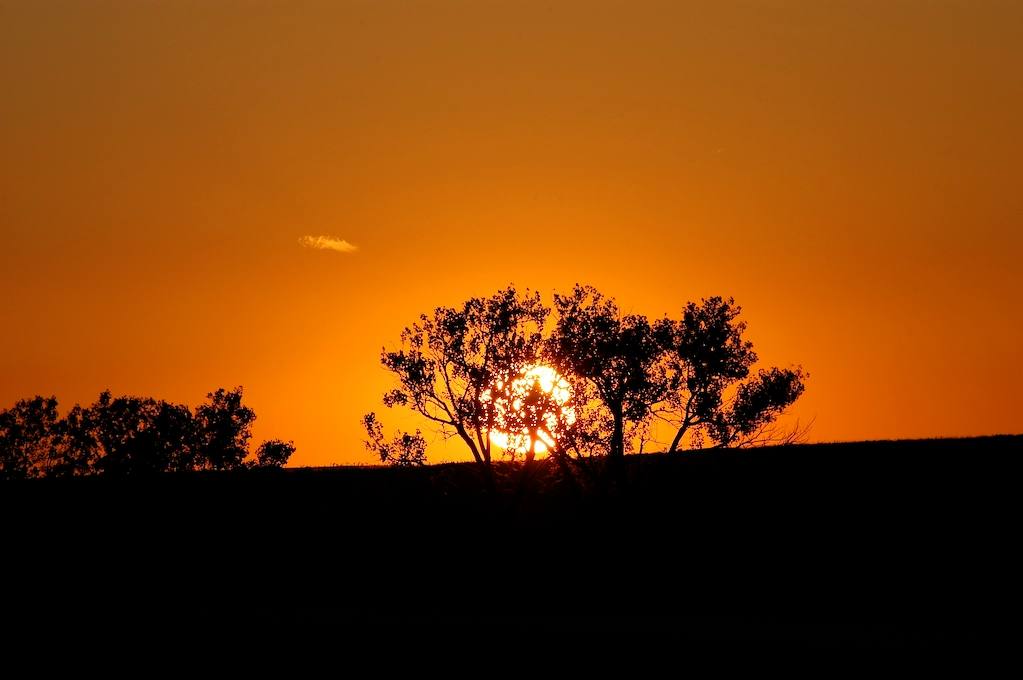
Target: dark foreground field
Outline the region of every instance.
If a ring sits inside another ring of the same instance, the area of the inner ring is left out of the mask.
[[[1018,528],[1014,460],[1023,450],[1023,436],[976,439],[824,445],[628,458],[627,483],[616,490],[558,484],[547,478],[520,485],[517,469],[501,468],[502,494],[486,495],[471,465],[446,465],[414,470],[341,468],[179,476],[123,481],[96,478],[5,483],[0,488],[4,549],[2,582],[7,627],[45,628],[54,637],[120,629],[123,635],[156,636],[155,630],[188,631],[188,637],[227,630],[272,638],[287,634],[339,641],[363,635],[463,641],[522,634],[621,640],[726,641],[892,644],[993,639],[1006,635],[1002,615],[1016,611]]]

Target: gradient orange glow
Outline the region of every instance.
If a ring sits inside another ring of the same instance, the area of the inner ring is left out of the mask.
[[[548,292],[590,282],[633,312],[676,315],[686,300],[717,294],[736,297],[764,363],[802,363],[812,376],[793,416],[815,420],[813,441],[1023,432],[1023,267],[1023,40],[1023,3],[1012,0],[653,2],[513,2],[269,1],[5,0],[0,3],[0,321],[0,405],[37,393],[57,395],[65,407],[109,389],[195,404],[214,387],[242,385],[258,416],[256,436],[294,438],[294,465],[369,462],[358,430],[361,413],[377,409],[388,426],[413,425],[378,404],[390,382],[377,357],[419,313],[514,283]],[[465,459],[467,454],[437,439],[432,459]]]

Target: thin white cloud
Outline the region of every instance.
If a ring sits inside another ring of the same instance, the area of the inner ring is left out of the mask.
[[[299,238],[299,243],[304,247],[322,250],[329,250],[342,253],[352,253],[358,250],[356,246],[344,240],[333,237],[325,236],[313,236],[307,235]]]

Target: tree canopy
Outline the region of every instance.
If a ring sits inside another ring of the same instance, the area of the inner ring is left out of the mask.
[[[715,445],[730,446],[751,444],[756,436],[766,434],[762,428],[770,424],[803,393],[806,375],[800,367],[787,369],[775,368],[761,370],[753,379],[747,379],[757,359],[752,343],[743,338],[747,325],[738,319],[742,309],[730,298],[713,297],[685,305],[680,320],[665,319],[658,323],[665,392],[658,414],[676,429],[668,451],[676,452],[688,434],[698,446],[708,439]]]
[[[242,403],[243,392],[241,387],[232,390],[220,389],[207,395],[208,401],[191,410],[186,406],[148,397],[123,396],[115,397],[108,391],[101,393],[96,402],[88,406],[74,405],[65,417],[60,417],[56,398],[37,397],[17,402],[12,408],[0,412],[0,479],[16,479],[91,475],[132,476],[199,470],[234,470],[246,467],[282,467],[295,451],[293,443],[276,440],[266,441],[258,448],[254,458],[248,452],[255,412]]]
[[[538,361],[541,355],[542,331],[549,310],[543,305],[538,293],[518,293],[512,286],[487,298],[471,298],[457,308],[438,307],[431,316],[422,315],[419,321],[402,330],[399,349],[382,351],[381,362],[397,379],[398,386],[386,393],[383,400],[387,407],[402,406],[408,407],[436,426],[444,436],[456,436],[465,444],[476,462],[488,466],[492,459],[491,435],[497,418],[494,403],[483,398],[486,391],[501,380],[508,380],[523,368]],[[368,431],[372,442],[375,433]]]
[[[670,431],[662,444],[672,453],[685,448],[750,446],[792,439],[800,430],[780,434],[773,424],[803,393],[808,375],[801,367],[753,369],[758,360],[734,299],[713,297],[683,304],[680,317],[652,319],[640,314],[623,314],[615,301],[591,286],[576,285],[568,294],[554,294],[552,307],[545,305],[538,294],[509,287],[488,298],[471,298],[458,308],[440,307],[401,332],[399,349],[382,351],[381,362],[397,379],[398,386],[383,396],[386,407],[407,406],[446,436],[458,436],[478,463],[488,467],[494,459],[494,440],[501,441],[506,455],[524,454],[528,460],[541,448],[555,457],[605,455],[617,460],[630,450],[656,440],[654,432]],[[363,419],[370,438],[366,445],[386,462],[408,465],[425,463],[425,440],[420,431],[386,441],[375,413]]]
[[[554,302],[557,313],[557,324],[547,343],[547,358],[559,371],[588,381],[611,416],[612,427],[607,453],[614,458],[625,454],[625,435],[627,424],[639,424],[648,417],[652,408],[663,396],[665,388],[657,366],[661,353],[653,326],[645,316],[632,314],[623,316],[614,300],[604,296],[593,287],[577,285],[569,295],[554,295]]]

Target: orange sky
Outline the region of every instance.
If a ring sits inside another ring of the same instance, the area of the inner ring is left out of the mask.
[[[195,404],[212,388],[241,384],[258,415],[256,436],[295,439],[295,463],[368,462],[357,423],[389,384],[377,356],[419,312],[514,283],[546,292],[591,282],[632,311],[661,315],[703,295],[733,295],[743,306],[751,337],[765,363],[802,363],[812,378],[794,414],[815,421],[813,441],[1023,432],[1023,267],[1023,2],[1008,1],[772,2],[452,2],[0,0],[0,406],[37,393],[57,395],[65,407],[109,389]],[[302,248],[300,236],[334,235],[359,246],[349,255]]]

